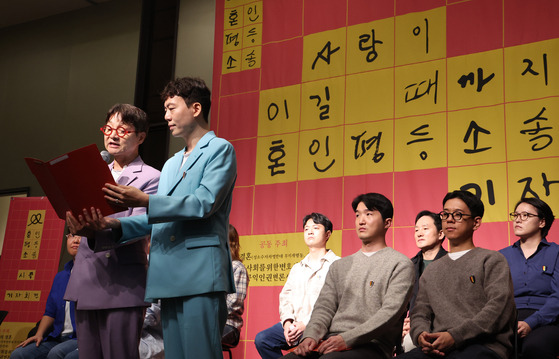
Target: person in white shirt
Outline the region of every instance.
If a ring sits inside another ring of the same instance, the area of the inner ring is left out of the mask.
[[[283,356],[282,351],[297,345],[310,318],[314,304],[319,295],[331,264],[340,258],[332,251],[325,248],[333,230],[333,225],[327,217],[319,213],[311,213],[303,218],[305,244],[309,249],[309,254],[301,261],[294,265],[280,294],[279,301],[280,322],[258,333],[255,338],[255,345],[262,359],[275,359]]]
[[[139,347],[140,359],[164,359],[164,346],[161,321],[161,313],[160,300],[156,303],[152,303],[150,307],[148,307],[145,314]]]

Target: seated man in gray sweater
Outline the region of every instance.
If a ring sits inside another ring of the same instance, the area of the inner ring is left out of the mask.
[[[487,358],[498,359],[508,359],[512,349],[513,330],[515,322],[515,308],[510,271],[505,257],[499,252],[475,247],[473,243],[473,233],[480,227],[484,209],[483,203],[472,193],[465,191],[455,191],[447,194],[443,200],[443,211],[439,213],[443,224],[443,231],[449,243],[449,254],[429,265],[420,278],[419,289],[415,305],[411,312],[411,337],[418,348],[397,357],[409,359],[422,359],[442,357],[453,359]]]
[[[355,212],[355,224],[358,238],[362,241],[361,251],[332,263],[321,292],[314,306],[310,320],[303,334],[301,344],[292,352],[283,358],[358,358],[385,359],[391,356],[396,343],[400,341],[402,324],[414,281],[414,269],[410,259],[386,245],[385,235],[392,223],[393,207],[391,203],[385,196],[375,193],[369,193],[358,196],[353,200],[352,207]]]

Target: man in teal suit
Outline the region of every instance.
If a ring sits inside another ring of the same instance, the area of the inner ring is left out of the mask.
[[[208,128],[207,118],[211,104],[210,91],[202,80],[194,78],[180,78],[169,83],[161,94],[165,104],[165,117],[173,136],[183,138],[187,146],[167,161],[162,170],[157,195],[148,195],[133,187],[107,184],[104,189],[107,200],[129,207],[148,207],[148,214],[118,219],[103,217],[98,210],[85,211],[78,219],[70,217],[74,232],[85,226],[91,229],[100,230],[112,229],[112,237],[119,242],[125,242],[139,238],[151,232],[151,247],[146,289],[146,302],[161,299],[161,309],[165,354],[170,358],[222,358],[221,337],[227,314],[225,294],[234,292],[234,281],[228,243],[228,224],[236,173],[236,159],[233,146],[225,140],[217,137]],[[96,247],[101,245],[100,236],[96,236]]]

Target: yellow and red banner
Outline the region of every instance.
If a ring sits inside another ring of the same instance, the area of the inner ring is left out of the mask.
[[[361,245],[354,233],[354,215],[350,203],[357,194],[378,191],[392,200],[395,208],[394,222],[387,239],[389,245],[411,257],[417,251],[413,237],[414,216],[423,209],[440,212],[444,195],[450,190],[467,189],[480,196],[486,207],[483,224],[474,237],[477,246],[499,250],[515,240],[507,218],[521,196],[538,196],[559,213],[559,48],[559,2],[549,0],[277,0],[217,0],[211,126],[219,136],[228,139],[237,150],[238,170],[231,221],[241,235],[242,252],[251,280],[241,343],[235,355],[258,358],[252,342],[257,332],[278,322],[278,294],[291,266],[306,254],[301,232],[303,216],[314,211],[327,215],[334,224],[334,237],[329,245],[341,257],[357,251]],[[559,227],[553,226],[548,239],[559,243]]]
[[[0,309],[9,312],[0,327],[0,359],[9,358],[11,352],[17,344],[26,339],[29,331],[43,316],[46,303],[54,277],[58,271],[64,228],[64,221],[60,220],[46,197],[38,197],[20,198],[12,197],[10,204],[4,241],[0,263]]]

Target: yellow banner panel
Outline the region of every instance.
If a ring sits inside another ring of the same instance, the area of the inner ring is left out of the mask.
[[[40,244],[41,240],[39,239],[24,239],[23,244],[23,249],[26,250],[39,250],[40,248]]]
[[[303,233],[287,233],[285,234],[272,234],[248,236],[240,236],[241,254],[241,258],[248,272],[250,280],[249,286],[283,286],[286,280],[290,270],[294,264],[302,260],[308,253],[308,248],[304,241]],[[341,231],[334,231],[327,244],[327,248],[332,250],[339,255],[341,254],[341,242],[342,236]]]
[[[504,118],[504,109],[502,104],[498,106],[488,107],[452,112],[448,112],[448,166],[470,165],[494,162],[506,161]]]
[[[262,23],[257,23],[243,28],[243,47],[262,46]]]
[[[243,5],[235,7],[225,9],[224,20],[224,30],[229,30],[237,28],[241,28],[243,25],[243,14],[244,16]]]
[[[506,183],[507,176],[505,163],[492,164],[452,168],[448,168],[448,179],[449,191],[458,190],[458,189],[467,190],[481,197],[482,202],[484,203],[485,213],[483,217],[483,222],[503,222],[508,220],[507,209],[507,188],[502,184]]]
[[[396,66],[403,65],[443,58],[446,56],[446,9],[445,6],[431,10],[422,12],[410,13],[405,15],[397,16],[395,25],[396,31]]]
[[[344,139],[344,175],[347,176],[389,172],[393,171],[393,120],[382,121],[352,125],[346,125]]]
[[[360,123],[368,121],[372,121],[389,119],[394,117],[394,69],[386,69],[353,75],[346,76],[346,95],[345,124],[351,124]]]
[[[309,82],[302,84],[301,125],[301,130],[315,129],[333,126],[343,125],[344,121],[344,106],[345,82],[343,77],[339,77],[330,79]]]
[[[45,218],[46,210],[31,210],[28,212],[28,216],[26,230],[25,239],[41,239],[42,235],[43,227]]]
[[[345,75],[346,43],[346,28],[335,29],[305,36],[303,42],[303,57],[302,82],[303,82]]]
[[[447,59],[448,93],[448,105],[450,110],[469,108],[480,106],[487,106],[503,103],[503,51],[501,49],[497,50],[472,54]]]
[[[5,295],[5,301],[25,301],[36,302],[40,301],[41,293],[41,291],[25,290],[6,290]]]
[[[339,177],[343,176],[343,126],[338,127],[321,129],[309,131],[303,131],[300,133],[299,164],[298,180],[307,180],[325,178]]]
[[[520,198],[525,197],[536,197],[541,199],[547,203],[552,209],[554,213],[559,213],[559,158],[548,158],[548,159],[508,162],[509,199],[510,198],[509,212],[512,212],[513,207]]]
[[[389,18],[362,24],[351,26],[347,28],[347,66],[346,73],[351,74],[386,68],[393,67],[394,63],[394,18]]]
[[[39,249],[25,249],[25,247],[22,251],[21,260],[37,260],[39,255]]]
[[[226,10],[226,11],[231,8],[233,8],[246,4],[253,2],[253,0],[227,0],[224,2],[224,6]]]
[[[395,120],[395,171],[404,171],[444,167],[447,165],[446,138],[446,113],[404,118]]]
[[[34,280],[35,278],[36,271],[34,270],[18,270],[17,280]]]
[[[261,47],[259,46],[254,47],[244,48],[242,51],[242,64],[241,69],[242,71],[247,70],[259,68],[261,67]]]
[[[20,343],[27,339],[28,334],[31,329],[35,327],[35,322],[6,322],[4,321],[0,328],[0,359],[9,359],[11,353],[16,347]]]
[[[505,48],[505,85],[506,101],[519,101],[554,96],[559,96],[559,84],[557,71],[557,67],[559,56],[559,39],[554,39],[528,44]]]
[[[258,136],[274,135],[284,133],[295,132],[299,130],[300,116],[300,99],[301,85],[298,84],[290,86],[260,91],[259,106]]]
[[[507,152],[508,160],[532,159],[553,156],[559,156],[559,121],[559,98],[548,98],[547,99],[505,104],[507,147]]]
[[[256,168],[256,172],[255,181],[257,185],[262,184],[267,184],[293,182],[297,180],[297,171],[298,149],[299,133],[292,133],[268,137],[259,137],[257,141]]]
[[[236,51],[226,52],[223,53],[222,70],[222,74],[232,73],[241,71],[242,59],[242,53],[241,49]]]
[[[223,51],[228,52],[242,49],[243,43],[242,29],[233,29],[231,30],[227,30],[224,32],[223,43]]]
[[[395,77],[395,99],[396,117],[403,117],[441,112],[446,111],[446,60],[438,60],[424,63],[400,67],[396,68]]]
[[[21,260],[34,260],[38,259],[39,252],[42,235],[45,216],[46,210],[30,210],[28,213],[27,225],[26,228],[25,237],[23,241],[21,256]]]
[[[263,22],[263,6],[262,1],[256,1],[244,6],[244,26],[249,26],[254,24]]]

